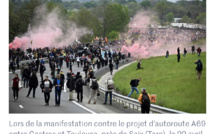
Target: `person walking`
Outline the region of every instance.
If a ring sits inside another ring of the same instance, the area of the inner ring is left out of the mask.
[[[65,78],[65,77],[63,73],[63,71],[60,72],[60,77],[64,84]]]
[[[96,78],[94,76],[90,81],[90,85],[89,83],[90,89],[90,94],[88,104],[90,104],[91,100],[94,99],[94,103],[92,104],[96,104],[97,94],[99,89],[99,85]]]
[[[89,69],[89,67],[87,63],[86,63],[83,69],[83,70],[85,73],[85,78],[87,78],[87,73]]]
[[[22,63],[20,71],[21,79],[23,81],[24,81],[23,74],[23,72],[25,68],[24,64]]]
[[[78,102],[82,102],[83,100],[83,88],[84,82],[81,75],[79,75],[77,79],[75,84],[76,86],[77,98]],[[77,76],[76,75],[76,77],[77,77]]]
[[[135,90],[137,94],[139,94],[139,90],[137,89],[137,85],[138,87],[140,80],[141,82],[141,78],[137,79],[134,79],[130,81],[131,88],[131,92],[129,93],[128,97],[130,97],[134,91]]]
[[[80,61],[80,57],[78,56],[77,55],[76,60],[78,66],[79,68]]]
[[[113,65],[111,61],[109,65],[110,72],[111,76],[113,73]]]
[[[141,91],[142,89],[142,93],[139,95],[138,100],[140,102],[141,108],[141,113],[145,113],[143,114],[147,113],[147,115],[150,111],[150,102],[151,98],[150,94],[149,94],[146,92],[146,88],[142,88]]]
[[[197,79],[200,80],[203,68],[203,64],[202,63],[200,58],[199,60],[194,63],[198,65],[196,67],[197,75]]]
[[[201,48],[199,46],[197,50],[198,57],[200,57],[201,52]]]
[[[185,57],[187,53],[187,51],[185,47],[184,50],[184,55],[183,56]]]
[[[15,76],[12,81],[11,86],[11,87],[13,91],[13,95],[14,101],[18,100],[18,94],[19,90],[22,88],[21,82],[18,76],[18,74],[15,74]]]
[[[109,95],[110,105],[112,105],[112,93],[115,89],[114,82],[113,80],[109,78],[109,80],[108,78],[105,82],[105,100],[104,104],[107,104],[108,93]]]
[[[67,82],[67,87],[68,87],[70,92],[69,97],[69,101],[73,101],[73,96],[75,89],[75,81],[76,83],[75,74],[73,73],[71,73],[71,75]]]
[[[180,62],[180,53],[178,53],[177,56],[177,61]]]
[[[63,88],[63,86],[64,84],[62,79],[61,78],[60,74],[57,74],[57,78],[54,80],[55,92],[55,106],[59,106],[58,107],[60,106],[61,92]]]
[[[169,51],[167,49],[166,54],[166,58],[170,57],[169,56]]]
[[[45,76],[45,80],[43,80],[40,86],[42,90],[42,92],[44,92],[45,106],[48,106],[49,104],[50,97],[50,93],[52,90],[53,84],[52,83],[48,78],[48,76]]]
[[[15,71],[15,62],[13,61],[10,62],[10,67],[14,75]]]
[[[29,85],[29,89],[28,93],[26,97],[29,97],[30,94],[32,89],[33,89],[33,98],[35,98],[35,92],[38,85],[38,79],[35,72],[33,72],[31,78],[30,76]]]
[[[30,71],[28,67],[26,67],[23,71],[24,84],[24,88],[28,88],[29,81],[31,72]]]
[[[43,75],[46,69],[43,63],[41,63],[40,66],[40,71],[41,81],[43,81]]]

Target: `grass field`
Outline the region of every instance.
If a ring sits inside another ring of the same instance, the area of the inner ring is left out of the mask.
[[[163,56],[159,57],[154,57],[147,59],[143,59],[141,65],[145,69],[136,70],[137,66],[137,62],[132,64],[129,66],[116,73],[114,77],[115,84],[119,92],[124,95],[128,95],[131,91],[130,87],[130,83],[131,79],[136,79],[140,77],[142,78],[138,87],[141,94],[141,87],[146,87],[148,94],[156,94],[157,98],[157,102],[154,104],[158,105],[178,110],[191,113],[206,113],[206,54],[204,51],[199,58],[197,54],[193,55],[189,53],[184,58],[181,53],[181,59],[178,64],[176,55],[170,55],[168,59]],[[200,58],[203,64],[203,68],[202,75],[200,80],[198,80],[195,69],[196,65],[194,62]],[[138,96],[134,90],[134,92],[131,97],[137,99],[139,95]]]

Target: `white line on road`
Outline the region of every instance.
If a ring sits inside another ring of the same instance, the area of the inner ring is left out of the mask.
[[[21,105],[19,105],[20,108],[25,108]]]
[[[93,111],[81,105],[75,101],[72,101],[72,102],[80,107],[93,114],[98,114]]]

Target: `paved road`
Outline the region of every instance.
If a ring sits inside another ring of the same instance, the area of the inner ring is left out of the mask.
[[[61,98],[61,103],[60,107],[55,107],[55,103],[54,92],[51,92],[50,99],[50,105],[45,107],[44,96],[39,86],[36,90],[36,96],[34,99],[32,96],[32,92],[31,94],[28,98],[26,97],[28,90],[27,88],[22,88],[19,93],[19,98],[17,101],[13,101],[13,93],[10,87],[9,90],[9,113],[138,113],[140,112],[134,110],[128,109],[122,105],[118,103],[114,102],[113,103],[112,105],[103,105],[104,100],[104,96],[102,93],[97,99],[97,104],[88,104],[89,92],[89,88],[88,86],[84,86],[84,90],[83,95],[84,98],[82,103],[79,103],[75,101],[68,101],[68,99],[69,93],[67,92],[62,91]],[[73,71],[75,74],[79,71],[82,75],[83,73],[83,68],[81,67],[77,67],[76,62],[73,66]],[[104,73],[108,71],[108,69],[104,68],[102,68],[97,74],[98,77],[101,77]],[[46,64],[46,69],[47,69],[44,74],[44,76],[48,75],[50,79],[50,71],[49,66],[50,65]],[[66,67],[65,63],[65,61],[62,69],[64,73],[65,77],[68,70]],[[15,76],[11,73],[9,73],[9,83],[10,85],[12,78]],[[41,79],[39,73],[37,73],[38,78],[39,82]],[[16,71],[17,74],[21,73],[18,71]],[[76,92],[74,95],[75,99],[76,97]]]

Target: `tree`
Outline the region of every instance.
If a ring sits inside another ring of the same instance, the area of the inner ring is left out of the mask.
[[[159,17],[161,20],[162,22],[164,18],[163,16],[165,15],[168,8],[167,1],[163,0],[159,2],[158,2],[155,8],[155,9],[159,15]]]
[[[126,0],[114,0],[115,3],[122,4],[126,4]]]
[[[93,8],[97,6],[96,2],[92,1],[84,3],[84,7],[89,8]]]
[[[108,40],[114,40],[119,39],[119,32],[113,31],[111,31],[107,36]]]
[[[196,22],[200,24],[206,24],[206,13],[200,13],[196,18]]]
[[[169,12],[166,16],[166,21],[171,22],[175,21],[174,20],[174,14],[171,12]]]
[[[129,10],[129,16],[131,17],[136,14],[137,11],[141,8],[140,5],[140,4],[133,2],[131,2],[127,4],[127,6]]]
[[[191,18],[186,15],[184,17],[183,15],[181,22],[184,23],[192,23],[193,21]]]
[[[137,3],[137,1],[135,0],[127,0],[128,3],[132,2]]]
[[[152,7],[150,0],[145,0],[140,3],[143,8],[147,9]]]
[[[102,34],[102,26],[98,19],[92,14],[91,15],[90,11],[85,8],[80,9],[77,13],[76,13],[72,19],[73,20],[75,21],[78,26],[87,27],[88,29],[92,29],[93,31],[94,36],[101,36]]]
[[[124,31],[125,28],[129,21],[128,8],[119,4],[111,4],[109,5],[108,5],[104,12],[104,16],[103,29],[104,29],[103,34],[104,37],[110,33],[111,31],[115,31],[120,32]]]

